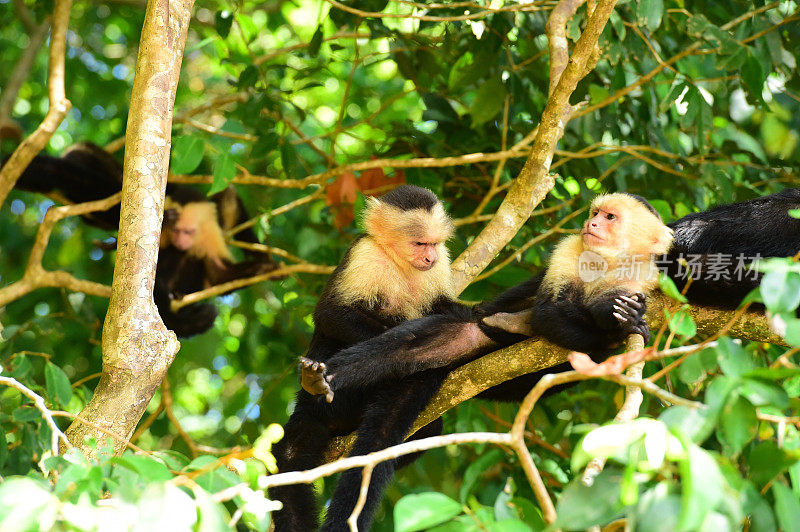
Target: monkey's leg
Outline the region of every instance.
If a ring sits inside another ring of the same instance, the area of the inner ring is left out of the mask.
[[[298,401],[294,412],[284,427],[285,435],[274,447],[273,451],[280,472],[309,470],[323,463],[324,453],[331,439],[328,424],[319,418],[312,405],[306,405],[301,392],[298,396]],[[268,497],[280,501],[284,508],[272,514],[276,532],[315,531],[319,525],[319,510],[313,486],[305,484],[271,487]],[[306,394],[305,399],[312,399]]]
[[[350,456],[364,455],[401,443],[416,418],[439,388],[446,374],[445,370],[438,369],[421,373],[395,383],[377,388],[372,402],[368,404],[361,422],[357,430],[357,438]],[[342,473],[329,506],[323,532],[344,532],[349,530],[347,520],[355,507],[359,495],[362,478],[362,468],[355,468]],[[380,501],[384,489],[393,477],[397,462],[392,459],[376,465],[373,470],[364,507],[358,518],[358,530],[369,530],[375,510]]]

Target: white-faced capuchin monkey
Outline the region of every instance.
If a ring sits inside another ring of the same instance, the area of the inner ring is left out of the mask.
[[[217,313],[217,307],[211,303],[198,303],[184,307],[176,312],[171,310],[170,301],[217,284],[274,270],[277,266],[268,253],[247,252],[248,258],[240,263],[235,261],[224,240],[223,232],[249,219],[243,203],[231,187],[209,198],[193,187],[167,184],[165,214],[154,289],[154,299],[165,325],[180,337],[192,336],[206,331],[212,326]],[[115,158],[100,147],[90,143],[83,143],[70,147],[61,158],[38,154],[22,173],[16,185],[17,189],[46,194],[69,203],[79,203],[107,198],[120,191],[122,184],[122,166]],[[119,204],[107,210],[82,216],[88,224],[107,230],[116,230],[119,225]],[[250,242],[259,242],[251,228],[236,235],[239,239]]]
[[[404,323],[375,338],[343,350],[320,365],[304,363],[306,388],[330,399],[342,389],[361,388],[404,377],[425,370],[458,365],[487,352],[531,336],[542,337],[558,345],[604,359],[610,350],[619,346],[629,334],[638,333],[649,339],[649,331],[645,319],[645,294],[657,286],[658,271],[654,257],[666,253],[672,243],[672,233],[649,203],[640,197],[623,193],[598,196],[592,203],[591,214],[580,234],[566,237],[555,248],[545,272],[505,292],[492,301],[475,306],[468,317],[444,314],[434,315]],[[529,379],[523,379],[517,391],[510,383],[503,387],[510,401],[520,399],[530,390]]]
[[[435,194],[424,188],[404,184],[378,199],[370,198],[364,215],[365,233],[355,240],[325,286],[314,312],[315,328],[306,357],[309,365],[323,363],[343,349],[378,335],[402,322],[429,314],[458,313],[462,306],[455,302],[446,241],[453,232],[452,222]],[[332,438],[356,431],[357,437],[351,455],[362,455],[402,442],[417,413],[437,390],[441,376],[431,380],[425,372],[422,376],[336,394],[336,399],[330,403],[301,389],[298,393],[294,411],[285,427],[285,436],[274,448],[279,471],[305,470],[320,465]],[[282,501],[283,509],[273,514],[277,532],[311,531],[319,528],[319,509],[311,485],[295,485],[270,489],[270,497]],[[342,474],[327,513],[325,530],[347,530],[346,521],[355,506],[361,482],[361,470],[350,470]],[[367,530],[382,491],[396,469],[411,460],[383,462],[374,469],[365,506],[358,521],[359,530]],[[439,434],[442,424],[435,423],[419,431],[418,437]]]
[[[546,282],[528,283],[503,295],[495,307],[488,303],[482,310],[460,305],[454,299],[448,261],[442,242],[449,236],[451,224],[434,194],[415,187],[401,187],[370,206],[366,216],[366,234],[354,243],[328,283],[315,310],[315,332],[303,365],[304,381],[283,440],[275,446],[280,471],[308,469],[319,465],[332,437],[357,431],[352,455],[366,454],[402,442],[413,422],[437,390],[454,363],[474,357],[481,350],[520,338],[478,322],[488,312],[541,308],[539,319],[551,321],[573,320],[571,335],[587,332],[591,346],[602,350],[621,342],[630,332],[642,332],[644,302],[636,294],[650,288],[652,282],[627,282],[618,290],[610,280],[585,282],[579,278],[576,261],[571,270],[568,266],[579,246],[563,246],[562,257]],[[620,219],[606,225],[611,233],[623,235],[626,229],[647,219],[652,231],[641,228],[630,241],[621,238],[616,247],[649,266],[651,258],[637,256],[653,248],[656,253],[668,244],[669,232],[652,212],[636,198],[626,196],[600,203],[604,209],[620,203],[637,214],[619,213]],[[270,496],[283,502],[285,508],[275,514],[276,530],[314,530],[319,522],[311,486],[289,486],[271,490]],[[331,500],[323,530],[348,530],[346,522],[356,503],[361,482],[361,470],[349,470],[342,475]],[[417,458],[413,456],[379,464],[373,471],[365,504],[358,521],[359,530],[368,530],[377,502],[395,469]],[[420,266],[421,249],[436,249],[437,263],[423,272]],[[416,439],[440,433],[440,419],[414,434]],[[613,249],[596,246],[609,257],[612,271],[623,269]],[[613,229],[621,221],[625,229]],[[405,321],[427,313],[427,317]]]

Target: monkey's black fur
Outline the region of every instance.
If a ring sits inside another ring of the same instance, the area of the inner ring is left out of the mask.
[[[211,303],[194,303],[174,312],[170,306],[172,300],[216,284],[265,272],[276,267],[268,254],[248,253],[250,259],[239,263],[226,263],[224,269],[209,267],[209,263],[167,244],[160,248],[153,295],[155,303],[166,326],[175,332],[178,337],[188,337],[205,332],[212,326],[217,314],[217,307]],[[17,189],[46,194],[58,193],[71,202],[78,203],[103,199],[121,191],[123,167],[115,158],[100,147],[90,143],[83,143],[75,146],[62,157],[37,155],[23,172],[16,184]],[[198,202],[214,202],[218,208],[218,224],[222,225],[222,209],[235,212],[235,225],[250,219],[240,198],[231,190],[221,192],[210,198],[192,187],[168,184],[166,194],[174,202],[181,205]],[[118,204],[105,211],[90,213],[82,217],[89,224],[105,230],[118,230],[120,209]],[[249,227],[237,235],[240,240],[256,243],[258,239]],[[165,228],[178,221],[175,211],[166,210],[164,220]]]
[[[706,211],[690,214],[667,225],[674,230],[673,246],[666,260],[667,273],[681,290],[686,283],[677,259],[681,257],[698,256],[700,267],[699,277],[693,280],[686,294],[690,302],[729,309],[736,308],[745,296],[759,285],[761,276],[736,270],[741,256],[746,263],[757,257],[791,257],[800,251],[800,219],[789,216],[788,210],[800,208],[800,189],[787,189],[770,195],[742,202],[719,206]],[[721,269],[722,275],[716,279],[709,268],[719,264],[719,253],[730,259],[732,263]]]

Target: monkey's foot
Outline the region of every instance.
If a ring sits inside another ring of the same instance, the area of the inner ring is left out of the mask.
[[[508,313],[502,312],[483,317],[481,322],[488,326],[506,331],[506,332],[528,336],[534,336],[534,332],[531,325],[532,321],[533,309],[529,309],[514,313]]]
[[[305,357],[300,357],[299,359],[301,374],[301,386],[307,392],[313,395],[325,395],[325,399],[329,403],[334,399],[334,393],[326,377],[327,366],[322,362],[318,362]]]
[[[649,328],[645,322],[644,317],[646,310],[645,295],[641,293],[636,293],[630,296],[621,296],[614,299],[613,315],[617,320],[624,331],[628,334],[642,334],[646,344],[649,340],[650,336]]]

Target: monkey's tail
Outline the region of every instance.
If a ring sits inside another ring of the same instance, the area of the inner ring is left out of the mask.
[[[61,158],[45,155],[37,155],[22,173],[16,184],[16,189],[44,194],[69,203],[82,203],[106,198],[121,191],[121,168],[109,154],[102,155],[85,145],[81,145]],[[106,229],[116,229],[119,224],[119,206],[115,206],[106,211],[93,213],[84,217],[91,225]]]

